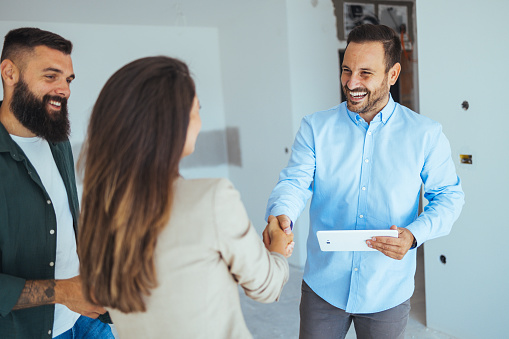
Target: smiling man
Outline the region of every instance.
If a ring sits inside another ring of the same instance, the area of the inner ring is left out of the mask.
[[[68,140],[70,128],[67,109],[67,100],[70,95],[70,83],[75,77],[70,54],[72,50],[71,42],[53,33],[34,28],[21,28],[10,31],[5,37],[0,66],[4,94],[0,109],[0,338],[113,338],[110,327],[96,318],[107,311],[103,308],[89,303],[83,297],[79,272],[79,261],[76,249],[76,238],[78,214],[78,202],[74,173],[74,165],[70,144]]]
[[[388,90],[397,81],[400,71],[401,44],[394,30],[382,25],[362,25],[353,29],[349,35],[342,67],[341,84],[347,100],[336,107],[304,117],[292,148],[292,155],[269,199],[266,215],[276,215],[282,229],[288,232],[311,196],[309,237],[307,243],[307,258],[302,286],[300,338],[344,338],[353,320],[358,338],[403,338],[410,309],[410,298],[413,293],[416,262],[416,247],[428,240],[448,234],[464,203],[464,197],[451,155],[450,144],[442,132],[441,125],[394,102]],[[321,252],[315,232],[323,230],[373,230],[390,228],[398,230],[398,238],[381,237],[367,240],[366,245],[378,251],[340,252]],[[418,210],[421,184],[424,184],[424,196],[430,202],[418,216]]]

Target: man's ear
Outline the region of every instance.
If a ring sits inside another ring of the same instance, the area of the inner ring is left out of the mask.
[[[401,65],[400,63],[396,63],[389,71],[389,75],[388,73],[389,78],[388,81],[390,86],[393,86],[396,82],[398,78],[401,71]]]
[[[18,67],[9,59],[4,59],[0,64],[0,73],[5,86],[13,86],[19,81],[20,75],[20,71]]]

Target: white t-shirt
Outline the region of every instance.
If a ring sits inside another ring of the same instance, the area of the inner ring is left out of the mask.
[[[57,224],[57,229],[55,233],[57,241],[55,268],[55,279],[67,279],[79,275],[79,261],[76,246],[76,240],[73,225],[73,220],[68,201],[67,194],[62,178],[59,172],[47,141],[39,137],[27,138],[11,135],[11,138],[18,144],[34,167],[52,201],[56,216]],[[66,306],[59,304],[55,304],[55,314],[52,335],[55,337],[63,333],[71,328],[79,317],[80,314],[70,311]]]

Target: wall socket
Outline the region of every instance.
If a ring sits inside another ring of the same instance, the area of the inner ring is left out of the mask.
[[[472,155],[466,154],[460,154],[460,163],[463,164],[472,164]]]

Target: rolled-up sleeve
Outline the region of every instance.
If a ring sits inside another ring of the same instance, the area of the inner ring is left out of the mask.
[[[13,308],[16,304],[23,289],[26,281],[25,279],[12,276],[0,273],[0,316],[4,317],[10,313]]]
[[[312,194],[312,185],[314,178],[316,164],[315,145],[313,135],[313,130],[308,120],[311,117],[304,117],[292,147],[292,153],[287,167],[281,171],[278,183],[272,192],[269,198],[266,211],[265,219],[266,221],[271,214],[277,216],[283,214],[289,216],[292,221],[296,221],[303,210]]]

